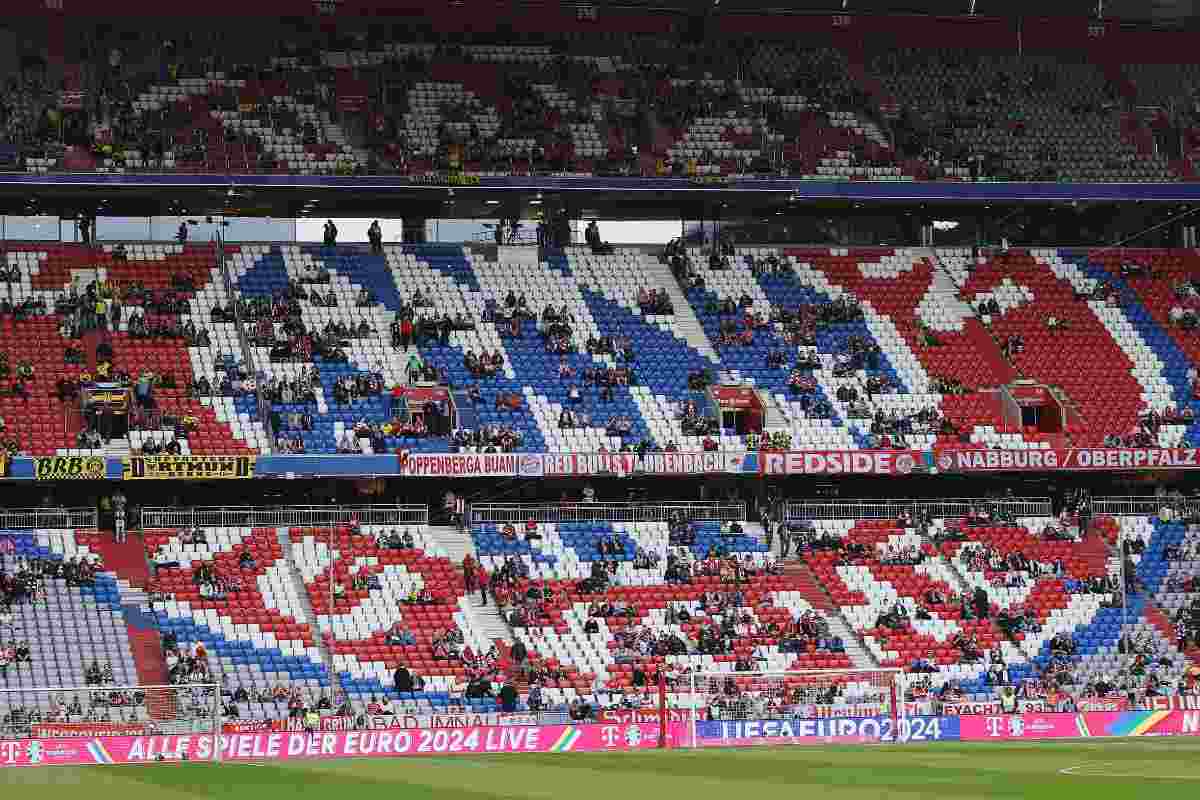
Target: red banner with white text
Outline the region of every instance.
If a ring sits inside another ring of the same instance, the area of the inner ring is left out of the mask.
[[[1200,469],[1200,451],[1193,449],[1143,448],[1071,448],[1036,450],[937,450],[934,455],[939,472],[977,472],[1000,471],[1030,472],[1049,471],[1093,471],[1175,469]]]
[[[238,720],[226,721],[222,726],[223,733],[289,732],[299,732],[304,730],[303,720],[300,716],[291,718],[270,720]],[[355,729],[353,717],[331,715],[321,716],[319,730],[323,732],[337,732]]]
[[[759,454],[761,470],[764,475],[827,475],[848,474],[871,475],[907,475],[915,471],[923,462],[921,453],[907,450],[862,450],[858,451],[819,451],[763,452]]]

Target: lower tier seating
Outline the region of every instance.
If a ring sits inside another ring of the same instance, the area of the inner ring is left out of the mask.
[[[1,540],[13,546],[0,555],[0,649],[4,650],[0,687],[9,691],[0,694],[0,730],[26,736],[29,726],[38,722],[99,720],[142,721],[149,717],[145,704],[110,703],[85,693],[33,691],[39,687],[131,687],[140,684],[122,604],[122,594],[128,591],[88,545],[94,531],[44,530],[36,532],[4,531]]]

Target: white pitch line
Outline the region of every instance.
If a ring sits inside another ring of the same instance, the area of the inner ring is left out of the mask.
[[[1097,766],[1101,767],[1115,764],[1117,762],[1092,762],[1061,769],[1057,772],[1061,774],[1076,777],[1126,777],[1143,779],[1154,778],[1172,780],[1200,780],[1200,775],[1181,776],[1177,775],[1148,775],[1141,773],[1090,772],[1082,774],[1075,772],[1077,770],[1092,766]]]

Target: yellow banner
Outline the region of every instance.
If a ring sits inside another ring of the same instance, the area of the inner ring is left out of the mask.
[[[256,456],[181,456],[164,455],[160,456],[135,456],[127,458],[124,463],[123,480],[152,479],[214,480],[225,479],[246,479],[255,477]]]
[[[96,456],[58,456],[34,458],[35,472],[35,479],[41,481],[64,480],[103,480],[106,476],[106,463],[104,457]]]

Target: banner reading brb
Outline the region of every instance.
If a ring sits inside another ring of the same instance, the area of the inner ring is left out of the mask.
[[[152,479],[180,479],[197,480],[246,479],[255,477],[256,456],[166,456],[133,456],[124,461],[123,480]]]
[[[34,479],[41,481],[64,480],[103,480],[106,476],[106,462],[103,456],[57,456],[57,457],[34,458]]]

